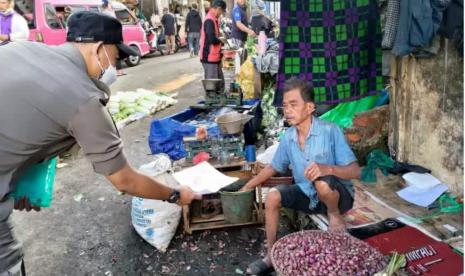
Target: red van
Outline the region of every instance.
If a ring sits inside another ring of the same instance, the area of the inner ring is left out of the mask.
[[[49,45],[58,45],[66,42],[66,25],[68,18],[72,13],[83,10],[100,11],[101,0],[33,0],[29,1],[17,1],[16,6],[20,13],[25,17],[28,22],[30,30],[30,40],[45,43]],[[124,42],[135,50],[140,53],[140,56],[130,57],[125,61],[129,66],[135,66],[140,63],[140,58],[150,53],[150,46],[147,41],[146,35],[144,30],[138,21],[122,3],[117,2],[113,2],[112,7],[118,19],[123,24],[123,36]]]

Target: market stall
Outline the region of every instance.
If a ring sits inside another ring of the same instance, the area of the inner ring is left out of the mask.
[[[281,6],[281,25],[266,31],[260,31],[257,38],[248,38],[243,49],[238,47],[225,34],[222,63],[231,79],[225,91],[219,89],[219,80],[203,80],[205,99],[181,113],[152,122],[149,143],[153,154],[166,153],[174,162],[174,176],[208,164],[214,171],[203,171],[198,175],[191,174],[177,180],[204,194],[203,199],[182,208],[182,218],[185,232],[190,234],[194,231],[263,223],[267,190],[280,184],[295,184],[291,175],[281,175],[270,179],[251,192],[237,192],[241,187],[272,160],[278,144],[287,127],[277,107],[281,105],[284,82],[292,75],[312,82],[315,95],[314,102],[318,105],[315,115],[346,129],[346,138],[359,135],[353,147],[359,160],[370,170],[370,152],[380,145],[386,146],[385,140],[372,144],[371,137],[386,136],[387,128],[377,125],[383,111],[365,120],[355,116],[379,106],[383,110],[389,99],[389,92],[383,89],[385,81],[381,75],[381,33],[376,1],[350,1],[355,8],[350,8],[339,0],[327,11],[321,6],[300,1],[290,1]],[[420,223],[412,225],[399,221],[409,217],[368,193],[369,189],[357,182],[355,188],[356,200],[353,207],[344,217],[351,235],[344,233],[322,232],[328,229],[328,218],[324,215],[311,215],[311,219],[322,231],[300,232],[284,237],[275,244],[271,258],[278,275],[383,275],[390,275],[402,268],[404,273],[431,275],[446,263],[455,274],[461,273],[457,260],[458,255],[445,243],[441,242],[431,245],[434,251],[446,246],[444,258],[434,259],[432,254],[421,258],[410,252],[428,245],[429,240],[390,246],[383,237],[395,237],[403,231],[415,234]],[[223,186],[206,191],[209,181],[215,177],[228,177]],[[359,144],[365,142],[372,148],[357,151]],[[257,149],[252,156],[246,149],[249,145]],[[324,37],[322,32],[334,33],[336,37]],[[309,27],[312,35],[302,36]],[[227,30],[227,19],[221,29]],[[310,27],[321,25],[319,29]],[[363,133],[356,132],[363,128]]]

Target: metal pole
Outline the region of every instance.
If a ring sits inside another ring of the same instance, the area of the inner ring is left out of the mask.
[[[200,4],[199,8],[202,20],[203,21],[205,17],[205,11],[204,4],[204,0],[200,0]]]

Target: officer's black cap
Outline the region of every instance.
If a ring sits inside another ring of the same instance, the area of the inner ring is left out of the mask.
[[[72,42],[85,43],[102,41],[105,44],[112,44],[116,45],[119,51],[119,59],[123,59],[129,56],[136,56],[140,54],[123,43],[122,26],[120,22],[115,18],[98,12],[82,11],[72,14],[68,21],[67,41]]]

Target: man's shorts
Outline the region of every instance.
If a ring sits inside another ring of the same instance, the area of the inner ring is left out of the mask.
[[[280,192],[281,198],[281,206],[301,211],[312,214],[327,214],[327,206],[320,200],[317,205],[314,209],[309,209],[310,200],[303,192],[299,187],[300,186],[293,184],[295,185],[280,185],[275,188]],[[342,182],[340,182],[338,178],[334,176],[327,176],[319,178],[329,184],[330,188],[334,191],[338,191],[340,196],[338,206],[341,214],[343,214],[350,210],[353,206],[354,199]]]

